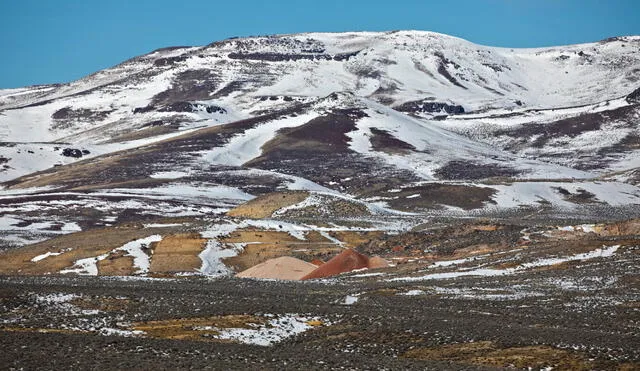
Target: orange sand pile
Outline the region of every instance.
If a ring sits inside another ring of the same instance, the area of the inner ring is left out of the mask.
[[[302,280],[335,276],[341,273],[349,272],[357,269],[368,268],[369,258],[366,256],[359,253],[352,249],[347,249],[313,271],[303,277]]]

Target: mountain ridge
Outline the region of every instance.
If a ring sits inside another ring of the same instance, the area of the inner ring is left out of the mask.
[[[588,205],[634,202],[640,195],[635,178],[609,174],[632,174],[640,164],[640,132],[637,125],[640,110],[633,97],[640,80],[640,36],[618,37],[593,43],[545,48],[496,48],[473,44],[463,39],[426,31],[311,33],[227,39],[198,47],[173,47],[157,49],[71,83],[14,92],[0,91],[0,137],[6,144],[0,148],[5,167],[0,177],[11,190],[31,185],[61,187],[65,182],[86,189],[133,183],[158,184],[144,179],[165,168],[189,175],[176,178],[170,182],[195,182],[216,186],[225,167],[245,175],[223,183],[247,193],[276,191],[294,177],[305,179],[313,189],[329,189],[374,202],[399,204],[388,192],[403,186],[414,189],[431,203],[471,205],[465,201],[430,200],[425,181],[453,190],[453,185],[486,189],[482,203],[489,208],[506,201],[500,192],[513,198],[505,207],[538,206],[547,202],[556,207],[575,209],[585,203],[564,202],[581,189]],[[66,167],[85,158],[114,177],[102,176],[85,165],[75,181]],[[259,187],[249,174],[256,170],[271,172],[271,179]],[[118,170],[110,161],[115,157],[135,162]],[[596,179],[608,179],[606,188],[588,185]],[[581,182],[582,188],[571,187],[570,182]],[[158,159],[144,157],[153,152]],[[621,196],[607,196],[608,190]]]

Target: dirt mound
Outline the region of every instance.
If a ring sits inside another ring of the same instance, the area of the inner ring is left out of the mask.
[[[310,273],[301,278],[303,280],[335,276],[341,273],[349,272],[356,269],[368,268],[369,261],[368,257],[359,253],[352,249],[347,249]]]
[[[384,268],[389,267],[389,263],[383,258],[379,256],[375,256],[370,258],[369,257],[368,268],[371,269]]]
[[[276,211],[282,208],[297,204],[303,201],[309,196],[309,192],[299,191],[293,191],[291,192],[277,192],[266,194],[249,201],[229,211],[227,215],[234,217],[256,218],[256,219],[269,217]]]
[[[269,279],[292,280],[298,280],[316,270],[317,266],[299,259],[286,256],[268,260],[237,274],[236,277],[247,278],[260,278]]]

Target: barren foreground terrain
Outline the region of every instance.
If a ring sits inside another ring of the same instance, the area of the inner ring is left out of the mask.
[[[462,249],[449,256],[461,259],[441,260],[424,265],[420,258],[382,270],[357,272],[327,280],[294,282],[201,277],[163,278],[137,277],[5,276],[0,279],[0,363],[6,369],[120,369],[124,368],[297,369],[347,368],[352,369],[490,369],[496,367],[575,369],[637,369],[640,365],[640,251],[636,235],[618,234],[633,224],[618,223],[597,234],[563,230],[530,234],[529,242],[513,249],[481,254]],[[461,233],[460,240],[484,233],[487,240],[499,231],[476,227],[476,232]]]

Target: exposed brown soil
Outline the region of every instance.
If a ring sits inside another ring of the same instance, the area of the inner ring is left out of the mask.
[[[133,301],[131,299],[114,297],[96,296],[98,297],[82,297],[71,300],[70,303],[79,308],[85,310],[97,310],[109,312],[119,312],[133,309],[134,305]]]
[[[362,245],[374,240],[381,238],[384,234],[384,232],[378,231],[369,231],[365,232],[353,231],[334,231],[328,232],[330,236],[335,238],[344,243],[346,247],[354,248]]]
[[[321,218],[357,218],[371,215],[371,212],[365,204],[342,199],[325,195],[314,194],[314,197],[321,199],[316,204],[301,208],[291,209],[280,214],[281,217],[292,218],[310,218],[314,219]]]
[[[97,262],[98,271],[100,275],[109,276],[129,276],[134,273],[134,269],[133,265],[134,259],[130,256],[125,256],[126,253],[124,251],[120,251],[116,253],[112,253],[105,259]]]
[[[313,242],[326,243],[331,243],[333,242],[320,234],[320,232],[316,231],[309,231],[305,233],[305,241]]]
[[[152,125],[132,132],[123,134],[112,138],[109,142],[113,143],[117,143],[142,139],[150,138],[158,136],[163,135],[177,131],[180,128],[176,125],[165,125],[160,123],[156,126]]]
[[[200,237],[199,234],[177,234],[163,237],[162,241],[156,244],[151,260],[150,269],[150,273],[163,273],[192,272],[201,267],[202,262],[198,255],[204,250],[207,240]]]
[[[504,368],[609,369],[630,370],[639,368],[638,336],[634,331],[638,301],[633,291],[637,284],[637,244],[626,238],[609,242],[631,247],[619,250],[614,258],[595,259],[564,269],[551,269],[492,278],[478,277],[412,282],[395,282],[344,278],[330,284],[223,279],[216,280],[193,277],[181,280],[131,281],[85,277],[0,277],[0,317],[6,325],[0,326],[0,363],[17,368],[125,368],[205,368],[214,365],[230,369],[336,369],[342,367],[353,369],[479,369]],[[254,346],[215,340],[216,329],[249,327],[253,324],[266,324],[265,319],[288,313],[307,313],[321,318],[314,324],[319,326],[268,347]],[[459,228],[462,236],[510,231],[508,227],[485,224],[469,224]],[[146,331],[137,337],[103,336],[89,327],[79,327],[86,321],[92,326]],[[46,305],[42,298],[59,298],[61,294],[75,294],[75,298],[63,306]],[[540,256],[564,256],[572,253],[565,241],[558,241],[558,246]],[[531,231],[532,245],[548,238],[537,229]],[[70,314],[68,305],[101,313],[84,314],[77,310]],[[580,288],[558,288],[557,282],[578,283]],[[539,251],[536,247],[517,252],[524,258]],[[355,294],[360,300],[344,306],[345,296]],[[399,295],[420,289],[420,295]]]
[[[416,150],[414,146],[399,139],[395,137],[387,131],[375,128],[371,128],[370,130],[372,134],[370,140],[373,150],[383,152],[390,154],[404,154],[409,153]]]
[[[364,243],[357,248],[365,254],[374,255],[380,255],[384,257],[395,256],[422,256],[431,259],[441,258],[446,259],[456,259],[489,252],[503,250],[511,246],[516,246],[521,236],[522,227],[490,224],[480,224],[473,223],[433,228],[423,231],[408,232],[396,235],[381,235]]]
[[[224,259],[224,263],[232,268],[236,271],[242,271],[261,263],[269,259],[285,256],[292,256],[306,261],[310,261],[316,258],[325,258],[334,254],[342,248],[324,237],[317,232],[310,232],[305,235],[305,240],[300,240],[288,233],[283,231],[277,231],[250,229],[240,229],[220,238],[219,241],[225,244],[242,244],[243,248],[240,254],[236,256]]]
[[[5,183],[10,188],[23,188],[56,185],[68,189],[85,189],[93,185],[98,185],[102,188],[108,188],[120,183],[138,180],[148,180],[150,175],[155,172],[166,169],[166,164],[185,164],[192,161],[191,155],[194,151],[211,149],[223,145],[232,137],[254,127],[259,124],[301,110],[302,105],[288,110],[280,111],[276,113],[202,129],[173,138],[158,142],[151,145],[130,150],[126,150],[34,173]],[[219,176],[215,178],[222,184],[226,184],[225,179],[230,177]],[[244,181],[243,186],[251,186],[251,182]],[[165,164],[160,169],[157,164]],[[207,179],[212,178],[209,173]]]
[[[234,243],[255,244],[259,243],[262,244],[266,243],[279,244],[283,244],[289,242],[305,242],[298,239],[287,232],[283,231],[260,230],[251,228],[252,229],[239,229],[227,235],[220,238],[219,240],[224,243]]]
[[[445,64],[441,61],[437,69],[438,73],[444,77],[454,85],[455,85],[464,89],[468,89],[466,87],[459,83],[459,82],[456,78],[451,75],[447,69]]]
[[[275,170],[281,173],[303,177],[314,182],[330,188],[338,189],[356,194],[370,187],[386,186],[390,187],[417,180],[415,174],[408,170],[398,169],[375,158],[364,157],[350,150],[349,146],[350,138],[344,134],[356,129],[355,122],[366,113],[358,109],[338,110],[312,120],[302,126],[280,130],[275,138],[263,145],[262,155],[248,162],[244,166],[268,170]]]
[[[278,152],[290,150],[295,150],[333,152],[343,152],[348,151],[348,144],[351,140],[345,134],[356,129],[355,122],[358,118],[364,117],[365,113],[356,109],[349,110],[340,110],[314,119],[303,125],[292,128],[282,129],[275,138],[264,144],[262,148],[263,152],[262,156],[244,165],[250,166],[261,162],[261,157],[271,157],[273,152]]]
[[[171,87],[153,97],[151,106],[170,104],[179,101],[193,101],[210,99],[210,94],[214,92],[219,84],[219,79],[213,70],[205,69],[191,70],[180,73],[176,76]]]
[[[636,235],[640,235],[640,219],[631,220],[603,225],[600,230],[598,227],[597,233],[604,236],[613,236]]]
[[[118,228],[106,228],[80,232],[56,237],[43,242],[21,248],[4,251],[0,253],[0,274],[33,274],[37,275],[46,274],[54,274],[64,269],[73,266],[76,260],[98,256],[109,252],[133,240],[149,236],[150,232],[133,226],[122,226]],[[127,271],[126,259],[107,269],[111,273]],[[63,252],[62,254],[46,258],[37,262],[30,261],[35,257],[49,252],[56,253]],[[105,267],[110,263],[105,263]]]
[[[428,209],[435,209],[442,208],[442,205],[447,205],[469,210],[484,207],[488,203],[492,203],[492,196],[496,190],[489,188],[465,185],[449,184],[438,184],[437,183],[403,188],[398,192],[389,193],[385,192],[376,192],[375,194],[390,198],[385,200],[392,208],[405,211],[416,211]]]
[[[342,247],[329,243],[320,244],[316,243],[255,243],[246,245],[238,256],[222,259],[226,265],[231,267],[236,271],[241,271],[247,269],[263,262],[269,259],[285,256],[290,256],[307,261],[315,259],[325,259],[333,255],[342,250]]]
[[[369,258],[367,268],[372,269],[386,268],[390,266],[387,260],[378,256],[374,256],[374,257]]]

